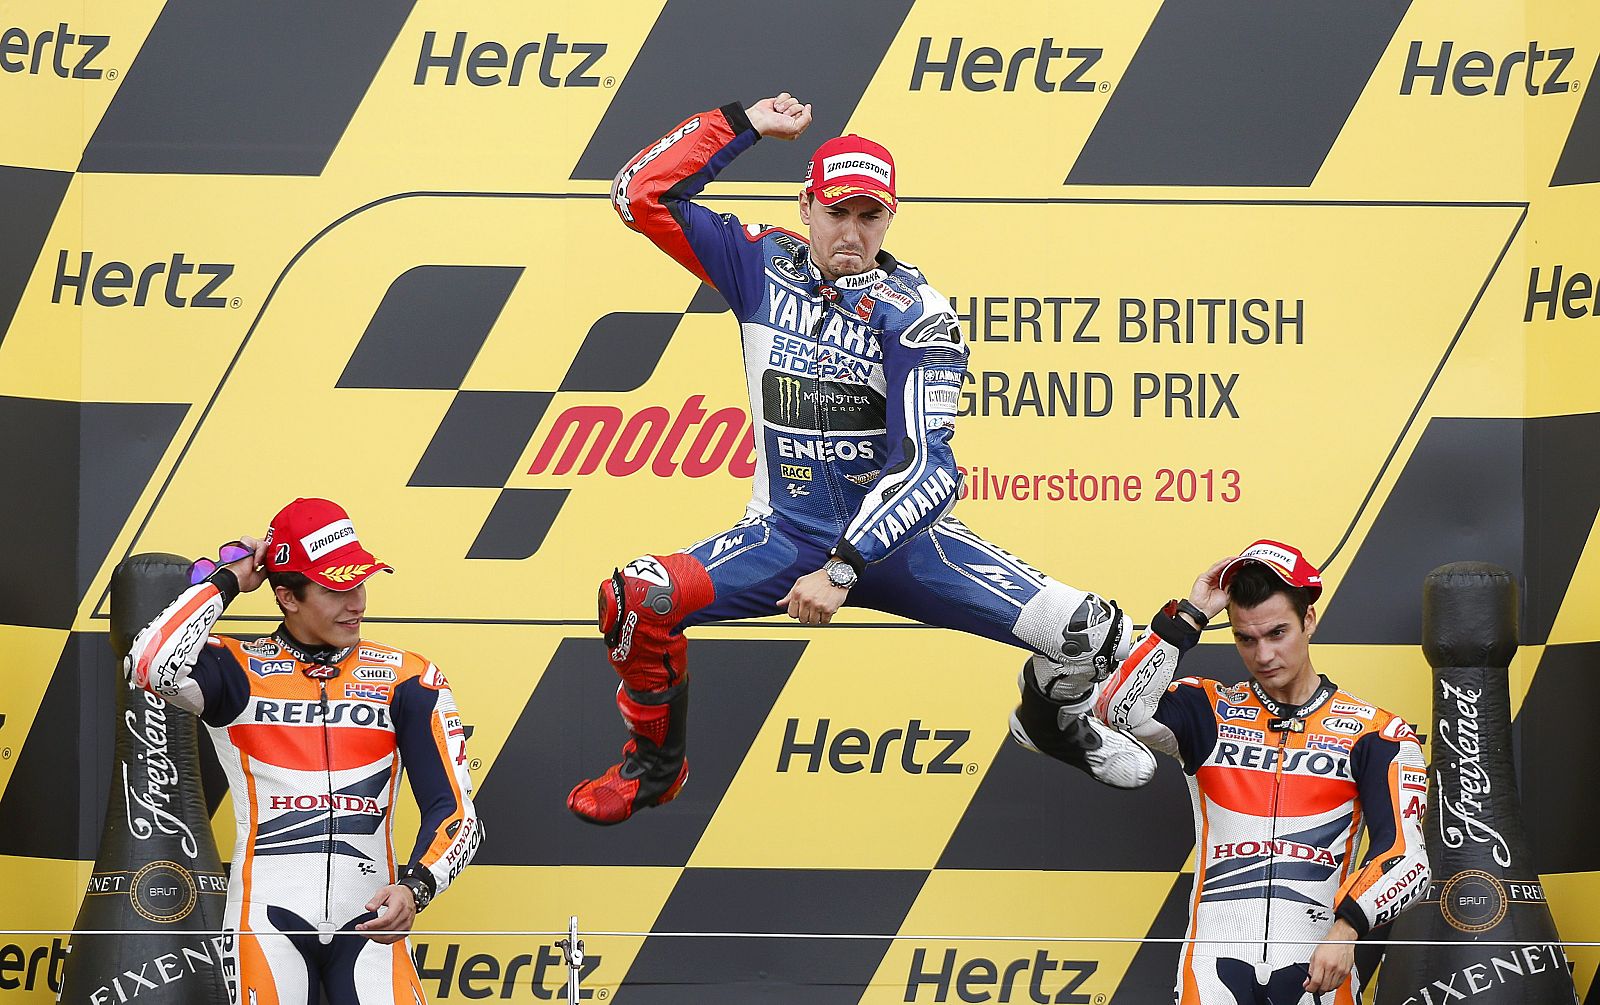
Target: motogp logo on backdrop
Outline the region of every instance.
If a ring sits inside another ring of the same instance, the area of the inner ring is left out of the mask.
[[[578,405],[567,408],[552,422],[527,474],[536,475],[592,475],[604,464],[606,474],[622,478],[648,470],[657,477],[670,477],[678,473],[696,479],[724,470],[734,478],[750,478],[755,474],[754,429],[744,409],[729,406],[709,413],[703,406],[704,395],[692,395],[674,413],[661,406],[649,406],[629,416],[613,405]]]

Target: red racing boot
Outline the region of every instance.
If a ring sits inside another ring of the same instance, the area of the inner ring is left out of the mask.
[[[600,585],[599,625],[606,640],[609,659],[623,681],[615,697],[630,736],[623,748],[621,761],[596,778],[579,783],[568,795],[568,808],[584,821],[607,826],[625,821],[637,810],[666,803],[677,795],[688,776],[686,756],[687,696],[686,639],[674,630],[684,618],[714,600],[714,586],[703,566],[691,555],[681,554],[636,559]]]
[[[631,693],[623,684],[618,687],[617,702],[631,736],[622,749],[622,760],[598,778],[582,782],[572,790],[567,799],[568,808],[583,821],[600,825],[612,825],[628,819],[636,810],[668,803],[679,793],[690,772],[685,754],[688,681],[684,681],[662,692]]]

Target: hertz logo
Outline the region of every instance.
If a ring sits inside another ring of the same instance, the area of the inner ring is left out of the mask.
[[[105,72],[92,64],[109,43],[110,35],[72,34],[67,23],[61,22],[56,29],[37,32],[32,38],[21,27],[9,27],[0,33],[0,69],[8,73],[26,73],[39,76],[45,66],[59,78],[101,79]],[[51,57],[45,64],[46,53]]]
[[[788,773],[795,758],[805,758],[807,773],[819,773],[825,761],[834,773],[851,774],[863,771],[881,775],[888,765],[897,765],[905,774],[961,774],[966,770],[963,764],[951,761],[970,738],[970,730],[927,730],[919,719],[911,719],[905,728],[888,729],[876,737],[858,728],[840,729],[829,738],[831,719],[818,719],[805,740],[801,738],[800,719],[789,718],[775,769],[780,773]],[[932,756],[924,763],[918,757],[931,751]],[[944,746],[938,747],[924,744],[928,739]]]
[[[937,970],[929,966],[926,949],[920,947],[913,951],[903,1001],[916,1003],[924,986],[932,990],[931,1002],[949,1001],[953,984],[957,997],[964,1002],[1052,1002],[1085,1005],[1105,998],[1078,991],[1098,969],[1098,961],[1053,959],[1046,950],[1037,950],[1032,958],[1024,957],[1008,962],[976,957],[958,963],[957,949],[946,949]]]
[[[1033,89],[1042,92],[1094,92],[1100,84],[1083,76],[1103,57],[1103,48],[1059,48],[1051,37],[1043,38],[1037,47],[1023,47],[1007,56],[997,49],[985,46],[974,47],[961,59],[966,40],[960,36],[950,39],[941,58],[933,55],[934,39],[924,36],[920,41],[910,80],[910,91],[920,91],[927,75],[939,76],[939,91],[951,91],[958,73],[964,89],[982,93],[999,88],[1006,92],[1016,91],[1021,76],[1031,64]],[[1062,56],[1067,57],[1063,63],[1055,62]]]
[[[504,85],[514,87],[521,85],[530,57],[539,56],[536,74],[537,83],[549,88],[600,87],[601,78],[588,72],[609,49],[606,43],[562,42],[558,33],[549,33],[543,42],[528,40],[514,49],[498,41],[479,42],[467,53],[468,34],[464,31],[455,33],[450,51],[441,54],[436,47],[437,33],[429,30],[423,34],[414,81],[418,87],[427,83],[433,69],[442,69],[444,86],[456,86],[464,66],[468,83],[482,87]],[[565,76],[556,76],[556,62],[559,57]]]
[[[59,253],[51,303],[59,304],[66,289],[74,289],[73,305],[82,306],[86,290],[90,293],[94,302],[103,307],[118,307],[131,302],[127,291],[132,291],[131,306],[142,307],[151,302],[152,287],[159,288],[166,305],[176,308],[219,308],[229,305],[228,297],[217,295],[221,285],[234,273],[235,265],[223,263],[191,264],[182,252],[174,253],[169,261],[156,261],[136,269],[130,263],[114,260],[106,261],[90,275],[95,253],[91,251],[81,251],[75,270],[69,265],[69,252],[63,248]],[[191,275],[207,278],[187,299],[180,291],[184,278]]]
[[[1537,41],[1531,41],[1526,50],[1513,51],[1497,60],[1489,53],[1475,50],[1464,52],[1452,62],[1454,41],[1443,41],[1434,55],[1423,57],[1424,42],[1411,41],[1399,93],[1410,96],[1420,79],[1431,81],[1429,93],[1436,96],[1443,94],[1447,78],[1456,93],[1465,96],[1477,96],[1492,92],[1496,96],[1506,95],[1516,75],[1523,91],[1530,96],[1569,92],[1573,85],[1563,76],[1574,55],[1573,47],[1541,49]]]
[[[491,954],[474,954],[461,961],[460,943],[446,943],[443,948],[443,958],[434,966],[431,961],[430,943],[418,941],[415,951],[415,962],[421,983],[437,981],[437,990],[431,998],[447,998],[453,990],[462,997],[472,999],[491,997],[506,999],[531,994],[533,998],[542,1000],[563,999],[565,969],[561,953],[552,946],[541,946],[535,955],[521,954],[503,961]],[[601,953],[585,952],[580,972],[580,980],[587,982],[604,961]],[[588,1001],[595,992],[591,986],[580,990],[580,997]]]

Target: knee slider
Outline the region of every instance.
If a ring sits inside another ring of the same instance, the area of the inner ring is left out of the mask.
[[[1130,651],[1133,637],[1132,623],[1114,602],[1092,593],[1085,593],[1056,582],[1040,592],[1023,607],[1013,631],[1020,640],[1055,663],[1086,670],[1092,682],[1103,680]]]
[[[714,587],[703,566],[692,556],[680,553],[666,556],[644,556],[629,563],[599,585],[599,626],[608,648],[608,656],[630,688],[637,690],[660,690],[682,674],[685,642],[673,629],[686,617],[714,600]]]

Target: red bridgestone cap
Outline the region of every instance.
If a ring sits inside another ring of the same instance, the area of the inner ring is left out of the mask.
[[[299,498],[283,508],[271,521],[267,536],[266,568],[268,572],[298,572],[330,590],[343,592],[353,589],[378,571],[394,572],[391,567],[379,561],[361,545],[346,511],[336,503],[321,498]]]
[[[827,141],[818,148],[809,161],[803,191],[814,195],[824,205],[833,205],[843,200],[861,195],[869,196],[882,204],[892,213],[897,210],[896,173],[893,159],[886,147],[858,135],[850,134]]]
[[[1219,578],[1220,584],[1225,590],[1240,566],[1248,562],[1255,562],[1266,566],[1288,585],[1309,589],[1311,602],[1315,602],[1322,594],[1322,580],[1319,572],[1296,548],[1279,542],[1263,539],[1252,544],[1224,567]]]

